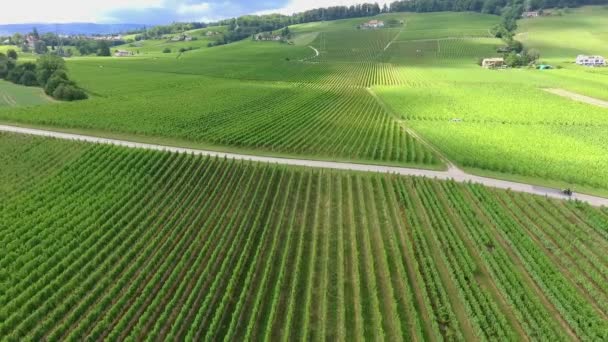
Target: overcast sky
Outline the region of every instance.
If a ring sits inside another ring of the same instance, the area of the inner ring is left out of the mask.
[[[0,24],[31,23],[55,23],[78,22],[111,23],[156,24],[170,23],[176,21],[208,21],[246,14],[278,12],[288,14],[313,8],[340,5],[348,5],[374,1],[356,0],[19,0],[3,5],[0,11]],[[389,1],[376,1],[381,4]]]

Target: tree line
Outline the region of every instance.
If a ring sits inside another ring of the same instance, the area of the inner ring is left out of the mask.
[[[88,97],[85,92],[69,79],[65,62],[62,57],[52,54],[46,54],[39,57],[36,63],[31,62],[17,63],[18,55],[15,50],[8,50],[6,54],[0,53],[0,79],[4,79],[13,83],[26,86],[38,86],[43,88],[46,94],[58,100],[71,101],[86,99]]]
[[[223,44],[242,39],[258,33],[278,30],[290,25],[321,21],[368,17],[384,13],[408,12],[469,11],[502,16],[501,24],[494,28],[495,34],[499,37],[511,38],[517,27],[516,20],[520,18],[524,10],[536,10],[545,8],[564,7],[575,7],[584,5],[607,4],[608,0],[406,0],[402,1],[395,1],[388,5],[381,6],[377,3],[367,3],[349,6],[336,6],[313,9],[291,15],[272,14],[266,15],[248,15],[217,22],[213,25],[224,25],[229,26],[229,31],[218,44]]]

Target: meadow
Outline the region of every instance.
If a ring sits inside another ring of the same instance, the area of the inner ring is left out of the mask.
[[[608,56],[608,47],[606,43],[608,39],[608,23],[605,19],[608,15],[608,6],[596,6],[577,9],[570,9],[558,11],[552,11],[554,15],[533,19],[519,20],[519,33],[517,37],[527,45],[542,51],[543,56],[555,62],[563,62],[565,57],[571,59],[579,54]]]
[[[46,104],[54,101],[40,89],[35,87],[26,87],[18,85],[2,80],[0,80],[0,109],[5,108],[23,106],[29,106]]]
[[[604,252],[608,246],[608,211],[578,203],[552,200],[474,185],[395,176],[308,169],[211,158],[0,134],[0,160],[11,161],[0,179],[0,239],[4,247],[0,260],[0,334],[8,340],[81,340],[85,339],[250,340],[270,339],[289,340],[437,340],[606,339],[608,306],[608,261]]]

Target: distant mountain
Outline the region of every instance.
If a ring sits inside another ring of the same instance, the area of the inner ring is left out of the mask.
[[[60,24],[38,23],[28,23],[24,24],[16,24],[0,25],[0,36],[4,36],[11,35],[15,33],[19,33],[23,34],[31,32],[34,26],[40,34],[49,32],[58,34],[73,35],[81,34],[84,35],[107,34],[112,34],[139,29],[145,26],[144,25],[138,24],[105,24],[83,23],[64,23]]]

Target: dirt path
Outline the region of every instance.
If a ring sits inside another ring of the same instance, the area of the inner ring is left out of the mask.
[[[203,150],[133,142],[129,141],[74,134],[4,125],[0,125],[0,131],[70,140],[114,145],[124,147],[193,154],[232,159],[245,160],[266,163],[330,169],[396,174],[408,176],[415,176],[447,180],[452,179],[460,183],[472,182],[495,188],[503,189],[560,199],[569,199],[560,190],[536,186],[528,184],[501,180],[473,175],[467,173],[451,165],[447,171],[438,171],[401,167],[366,164],[287,158],[261,156]],[[586,202],[594,206],[608,206],[608,198],[581,194],[574,194],[571,198]]]
[[[315,53],[315,57],[317,57],[321,54],[320,53],[315,47],[311,46],[308,47],[311,48]]]
[[[608,101],[602,100],[572,92],[563,89],[551,88],[546,89],[542,89],[550,93],[571,99],[576,101],[585,103],[597,106],[604,108],[608,108]]]

